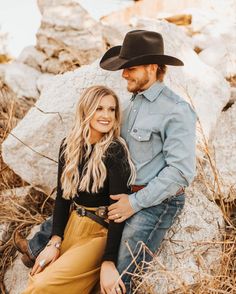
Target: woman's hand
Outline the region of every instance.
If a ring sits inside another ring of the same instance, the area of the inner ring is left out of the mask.
[[[126,289],[124,284],[120,277],[120,275],[115,266],[113,262],[109,261],[104,261],[101,267],[100,278],[101,294],[122,294],[126,293]]]
[[[36,260],[33,268],[30,274],[33,276],[33,275],[38,273],[42,271],[46,266],[52,263],[59,257],[60,253],[60,252],[59,248],[56,248],[55,245],[56,242],[61,242],[61,239],[62,238],[54,236],[56,237],[52,237],[51,242],[50,240],[48,244],[44,249],[38,256]]]

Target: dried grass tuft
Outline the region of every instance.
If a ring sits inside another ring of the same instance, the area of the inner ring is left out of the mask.
[[[24,187],[28,184],[17,175],[3,162],[1,148],[0,149],[0,212],[0,227],[6,228],[0,241],[0,293],[6,293],[3,279],[7,268],[13,263],[16,253],[15,249],[12,242],[12,235],[15,230],[20,229],[25,236],[27,236],[31,228],[35,225],[40,223],[48,216],[52,213],[53,200],[47,198],[44,194],[32,189],[30,191],[26,196],[16,195],[14,191],[12,190],[11,196],[4,196],[6,190],[10,191],[11,189],[19,187]],[[10,132],[24,116],[32,105],[33,101],[29,100],[22,103],[22,100],[17,98],[13,92],[0,80],[0,146]]]

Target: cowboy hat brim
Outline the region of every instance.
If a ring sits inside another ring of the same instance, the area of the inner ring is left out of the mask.
[[[106,70],[114,71],[134,66],[150,64],[168,65],[179,66],[183,66],[184,64],[182,61],[177,58],[167,55],[142,55],[134,58],[128,59],[121,58],[119,55],[122,46],[117,46],[110,48],[104,55],[100,62],[100,67]]]

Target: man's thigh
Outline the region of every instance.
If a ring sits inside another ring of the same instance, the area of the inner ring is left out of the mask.
[[[139,262],[144,259],[145,261],[149,261],[151,259],[151,255],[147,254],[147,252],[144,252],[142,244],[144,243],[153,253],[159,248],[167,230],[171,227],[176,217],[181,211],[184,205],[185,198],[184,194],[175,197],[167,200],[156,206],[151,207],[143,209],[134,215],[129,219],[126,222],[122,236],[118,258],[118,268],[120,273],[127,269],[127,268],[132,261],[133,257]]]

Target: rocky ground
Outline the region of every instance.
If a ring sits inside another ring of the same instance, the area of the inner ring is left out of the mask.
[[[193,183],[188,189],[185,209],[167,236],[159,253],[149,265],[149,271],[141,282],[139,278],[144,273],[138,272],[136,278],[137,293],[169,293],[174,290],[178,293],[236,293],[235,276],[233,270],[235,263],[235,236],[236,160],[236,102],[236,56],[234,12],[236,8],[234,1],[173,1],[170,8],[165,1],[139,1],[128,8],[105,17],[99,22],[94,20],[76,1],[53,1],[39,0],[38,4],[42,15],[42,22],[37,34],[37,43],[35,47],[26,47],[16,60],[0,64],[0,130],[1,146],[0,177],[1,214],[0,218],[1,292],[20,293],[25,286],[28,271],[22,265],[12,246],[11,234],[19,225],[27,235],[30,228],[38,224],[51,213],[53,201],[50,196],[54,195],[56,179],[58,146],[71,124],[75,105],[82,90],[93,84],[104,84],[114,89],[119,96],[123,107],[128,103],[129,96],[119,72],[107,72],[100,69],[98,65],[99,58],[109,46],[121,44],[124,34],[133,29],[148,29],[160,32],[164,37],[166,54],[177,56],[186,63],[183,68],[168,68],[165,83],[186,99],[198,114],[197,137],[197,175]]]

